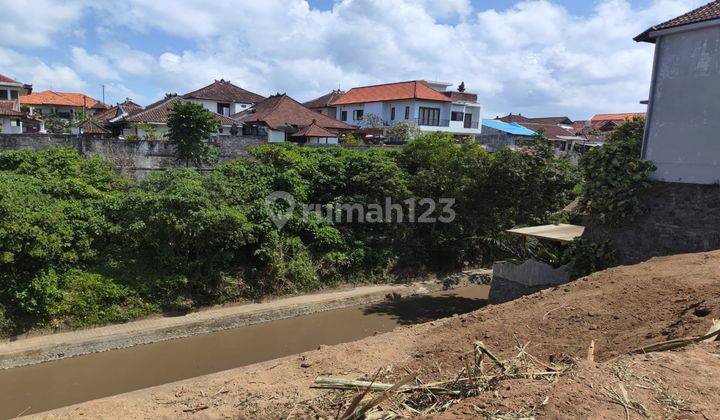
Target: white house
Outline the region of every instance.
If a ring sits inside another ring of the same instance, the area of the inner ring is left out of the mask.
[[[642,154],[643,158],[653,161],[657,168],[652,177],[659,181],[700,184],[714,184],[720,181],[720,1],[715,1],[688,13],[650,28],[635,38],[636,41],[655,43],[655,52]]]
[[[0,133],[13,134],[21,133],[35,130],[43,128],[42,122],[35,119],[30,115],[21,111],[20,104],[20,98],[31,92],[33,86],[20,83],[9,77],[0,74]]]
[[[336,108],[336,118],[350,124],[367,127],[367,115],[372,114],[378,117],[386,127],[402,121],[413,121],[422,131],[441,131],[451,133],[459,137],[479,135],[481,131],[480,110],[476,94],[464,92],[464,83],[457,91],[447,90],[452,85],[448,83],[417,80],[353,88],[330,103]]]
[[[211,84],[195,91],[186,94],[181,97],[187,101],[203,105],[207,109],[215,113],[228,117],[251,107],[251,106],[264,100],[265,97],[241,88],[223,79],[215,81]]]

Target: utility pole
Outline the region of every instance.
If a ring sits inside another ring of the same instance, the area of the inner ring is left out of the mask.
[[[102,90],[102,102],[104,106],[105,104],[105,85],[103,84],[101,84]]]

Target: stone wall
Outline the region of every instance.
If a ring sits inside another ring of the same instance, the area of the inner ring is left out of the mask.
[[[101,156],[110,160],[120,172],[132,177],[142,177],[153,171],[183,165],[175,159],[175,149],[173,145],[167,142],[159,141],[131,141],[89,136],[66,135],[0,134],[0,152],[11,150],[31,150],[35,151],[52,147],[68,147],[76,149],[79,153],[85,156]],[[250,146],[264,143],[263,138],[247,136],[223,136],[211,144],[219,148],[221,162],[247,156],[247,151]]]
[[[641,198],[644,208],[644,213],[633,225],[616,228],[601,225],[591,216],[585,223],[586,229],[583,237],[595,241],[610,240],[619,251],[625,264],[641,262],[651,257],[684,253],[700,252],[720,249],[720,185],[705,185],[656,182]]]

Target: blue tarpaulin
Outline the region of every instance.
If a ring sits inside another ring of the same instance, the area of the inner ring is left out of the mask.
[[[537,133],[517,123],[513,122],[508,123],[498,120],[482,120],[482,127],[488,127],[505,132],[511,134],[515,135],[530,136],[535,136]]]

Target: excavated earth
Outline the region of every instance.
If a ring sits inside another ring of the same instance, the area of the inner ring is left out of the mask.
[[[501,381],[495,389],[460,401],[433,415],[445,419],[475,418],[492,415],[533,416],[544,418],[624,418],[626,408],[609,396],[626,394],[633,407],[642,407],[648,418],[691,418],[720,419],[720,342],[697,344],[672,351],[630,355],[632,349],[670,339],[703,335],[711,328],[713,318],[720,318],[720,251],[656,258],[637,265],[614,268],[501,305],[491,306],[464,315],[395,330],[354,342],[330,347],[322,346],[318,350],[183,381],[75,405],[38,415],[42,417],[205,418],[229,417],[236,418],[334,418],[336,414],[323,408],[323,399],[337,398],[340,392],[310,388],[317,375],[366,379],[382,368],[385,380],[398,379],[410,372],[425,381],[441,380],[462,371],[461,357],[473,349],[473,342],[480,340],[501,358],[515,357],[518,345],[527,345],[526,351],[545,363],[572,358],[578,363],[572,372],[554,381],[519,379]],[[594,362],[585,360],[591,340],[595,342]],[[629,408],[628,417],[640,418],[638,411]]]

